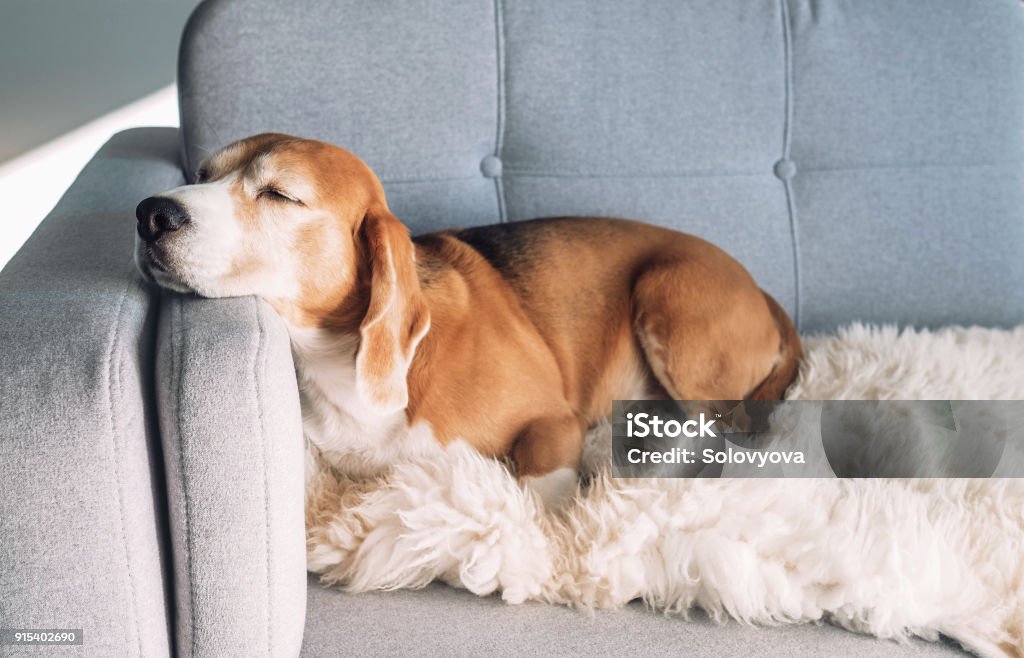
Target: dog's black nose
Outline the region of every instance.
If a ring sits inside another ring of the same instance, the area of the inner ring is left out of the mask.
[[[149,197],[140,202],[136,208],[137,230],[140,237],[147,242],[156,241],[165,233],[177,230],[189,221],[188,213],[183,206],[171,199],[160,197]]]

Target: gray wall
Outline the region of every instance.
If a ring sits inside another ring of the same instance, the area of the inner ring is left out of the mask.
[[[0,0],[0,163],[174,81],[178,41],[185,21],[198,0]]]

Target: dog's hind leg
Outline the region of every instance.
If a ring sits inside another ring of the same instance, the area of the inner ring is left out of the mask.
[[[705,263],[681,258],[674,261],[663,261],[642,272],[636,280],[632,291],[633,325],[635,334],[652,372],[670,397],[679,400],[743,400],[773,373],[780,361],[782,343],[779,329],[766,297],[740,266],[710,275]]]

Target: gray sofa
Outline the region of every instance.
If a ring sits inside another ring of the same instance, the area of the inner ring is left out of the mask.
[[[426,0],[416,3],[315,0],[211,0],[198,7],[183,36],[179,77],[182,129],[136,129],[117,135],[100,151],[0,278],[0,627],[84,628],[84,646],[48,649],[46,655],[261,656],[364,654],[835,654],[950,653],[947,644],[901,647],[820,625],[757,630],[666,618],[638,608],[590,615],[544,605],[509,606],[436,585],[424,591],[352,595],[319,586],[304,570],[302,433],[290,348],[284,326],[269,307],[255,299],[207,300],[156,291],[137,278],[130,258],[137,201],[187,180],[204,153],[251,133],[273,129],[336,142],[363,156],[383,179],[392,208],[415,232],[560,214],[620,215],[652,221],[704,236],[732,251],[809,333],[855,320],[929,326],[957,323],[1007,327],[1024,321],[1024,12],[1017,0],[751,0],[743,2],[656,0]],[[2,647],[4,655],[37,655],[38,649]]]

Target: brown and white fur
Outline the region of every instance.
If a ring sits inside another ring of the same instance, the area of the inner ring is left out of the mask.
[[[585,430],[610,412],[612,400],[654,397],[688,400],[779,399],[796,374],[802,347],[789,317],[736,260],[704,240],[666,229],[622,219],[566,217],[439,232],[414,238],[388,208],[382,185],[368,166],[350,152],[325,143],[277,134],[261,134],[232,144],[203,161],[195,183],[164,192],[139,204],[136,260],[141,273],[166,288],[211,297],[257,295],[267,300],[288,323],[301,390],[307,439],[336,467],[354,477],[374,475],[397,463],[462,439],[487,456],[511,456],[521,477],[550,505],[574,490]]]

